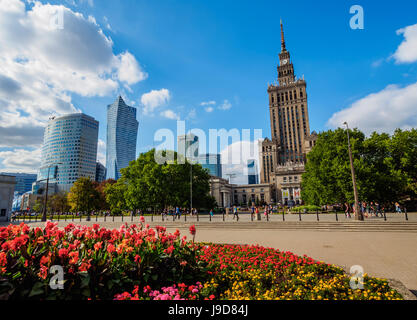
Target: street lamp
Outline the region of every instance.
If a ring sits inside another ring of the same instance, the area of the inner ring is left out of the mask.
[[[46,191],[44,203],[42,219],[42,222],[46,222],[47,220],[47,205],[49,186],[50,168],[54,167],[58,167],[56,166],[64,163],[57,163],[46,167],[41,168],[44,169],[48,168],[48,175],[46,181],[47,181],[46,186]],[[46,180],[42,180],[40,181],[44,181]]]
[[[347,129],[348,143],[349,154],[351,170],[353,186],[354,191],[355,205],[355,210],[356,216],[355,214],[355,219],[359,221],[364,221],[364,218],[361,211],[359,209],[358,190],[357,192],[356,178],[352,153],[352,150],[350,140],[349,127],[347,122],[344,122],[344,126],[345,125]]]

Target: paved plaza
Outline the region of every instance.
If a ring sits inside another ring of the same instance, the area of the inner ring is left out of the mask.
[[[222,216],[215,216],[210,223],[209,216],[200,216],[198,223],[196,217],[187,217],[187,223],[183,216],[180,221],[173,221],[171,216],[162,223],[161,217],[150,217],[146,217],[146,223],[153,227],[157,225],[164,226],[172,233],[178,228],[183,235],[189,235],[188,227],[195,224],[197,228],[196,241],[229,244],[250,244],[274,248],[284,251],[290,251],[299,255],[307,255],[315,259],[347,268],[356,265],[362,266],[365,272],[372,276],[399,280],[410,290],[417,292],[417,213],[410,213],[408,223],[403,216],[388,214],[386,223],[383,219],[370,218],[363,222],[358,222],[347,219],[341,214],[337,223],[334,215],[321,215],[318,223],[315,215],[303,216],[300,224],[298,215],[287,215],[284,223],[281,216],[271,216],[269,222],[263,221],[251,221],[250,215],[241,214],[239,222],[233,221],[231,216],[225,216],[225,223]],[[116,217],[114,223],[111,218],[107,217],[105,222],[103,218],[95,219],[89,222],[82,221],[81,223],[87,225],[99,224],[109,229],[118,228],[124,223],[132,223],[130,217],[125,217],[121,222],[121,217]],[[58,222],[61,228],[72,220]],[[44,223],[33,223],[29,226],[42,226]],[[138,224],[139,218],[135,217],[133,223]],[[80,224],[79,220],[75,219],[74,224]]]

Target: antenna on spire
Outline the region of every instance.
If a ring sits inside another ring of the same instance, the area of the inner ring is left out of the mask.
[[[283,24],[282,19],[280,19],[281,31],[281,44],[282,52],[286,52],[286,48],[284,34]]]

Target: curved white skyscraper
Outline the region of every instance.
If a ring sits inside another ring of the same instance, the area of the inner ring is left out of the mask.
[[[118,180],[121,176],[120,170],[129,166],[130,162],[136,159],[136,147],[139,123],[136,119],[137,109],[127,105],[120,95],[115,102],[107,107],[107,144],[106,157],[107,179],[113,179]]]
[[[87,177],[94,181],[96,172],[97,147],[98,143],[99,123],[93,118],[81,113],[77,113],[51,118],[45,130],[44,143],[42,149],[42,161],[38,176],[38,182],[43,181],[48,178],[48,170],[50,174],[50,184],[56,184],[60,191],[70,191],[70,189],[77,180],[82,177]]]

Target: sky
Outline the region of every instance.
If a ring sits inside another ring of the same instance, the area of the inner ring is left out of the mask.
[[[121,95],[129,105],[138,108],[139,131],[137,153],[142,153],[161,144],[153,139],[159,130],[168,129],[176,133],[177,120],[185,121],[186,131],[196,128],[208,133],[210,129],[262,130],[262,137],[270,137],[270,126],[267,87],[277,79],[278,55],[281,49],[280,19],[283,20],[287,48],[290,52],[297,76],[306,78],[311,131],[318,132],[339,127],[345,121],[369,135],[374,131],[391,133],[397,128],[409,129],[417,127],[417,4],[414,0],[380,1],[368,0],[334,1],[228,0],[76,0],[46,1],[0,0],[0,171],[15,172],[36,172],[40,164],[44,128],[50,116],[78,112],[86,113],[100,122],[98,159],[105,164],[106,120],[106,107]],[[228,150],[243,150],[243,161],[258,155],[246,151],[251,145],[249,141],[230,142],[230,146],[219,146],[218,152],[224,153]],[[364,29],[352,29],[350,22],[355,13],[349,13],[353,4],[363,7]],[[241,164],[225,168],[225,173],[243,171]]]

